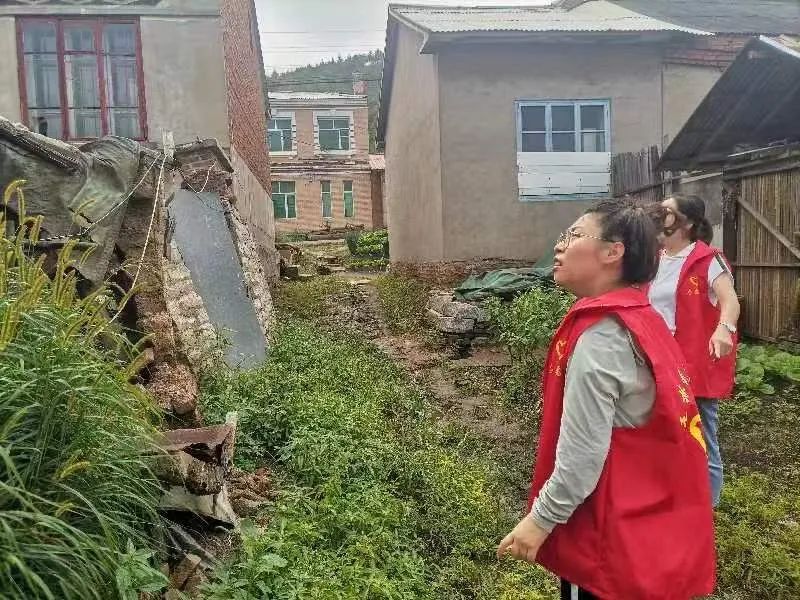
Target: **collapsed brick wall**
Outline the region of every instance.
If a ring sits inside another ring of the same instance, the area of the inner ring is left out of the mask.
[[[160,198],[166,197],[172,190],[159,188],[159,199],[154,199],[155,189],[153,185],[147,193],[151,197],[139,196],[129,203],[116,243],[119,256],[134,261],[116,273],[117,282],[127,289],[136,281],[136,292],[122,318],[135,316],[135,323],[126,323],[147,335],[153,360],[147,365],[147,379],[146,388],[158,402],[162,409],[189,424],[195,424],[200,417],[196,412],[198,392],[197,382],[179,338],[179,331],[167,307],[166,292],[171,284],[165,279],[161,266],[165,243],[166,217],[163,203]],[[162,185],[166,185],[169,176],[163,176]],[[143,257],[140,267],[138,260]]]

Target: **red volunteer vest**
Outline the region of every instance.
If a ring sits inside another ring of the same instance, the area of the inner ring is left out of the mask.
[[[605,600],[684,600],[713,593],[715,582],[715,556],[713,522],[705,445],[696,404],[688,384],[684,360],[662,318],[652,309],[644,292],[630,288],[578,301],[564,319],[551,344],[543,380],[543,412],[538,450],[528,509],[553,472],[563,406],[564,382],[568,361],[582,332],[601,319],[613,314],[630,330],[650,363],[656,384],[656,397],[649,422],[638,428],[614,428],[607,459],[595,491],[578,507],[566,524],[556,526],[537,555],[537,562],[554,573]]]
[[[718,256],[724,260],[720,252],[701,241],[697,241],[695,247],[686,260],[680,273],[676,296],[676,325],[675,338],[685,357],[693,391],[696,397],[717,399],[729,397],[734,387],[736,352],[739,337],[734,335],[734,349],[729,355],[719,360],[713,360],[708,349],[709,340],[720,322],[720,308],[712,304],[709,299],[708,269],[712,261]]]

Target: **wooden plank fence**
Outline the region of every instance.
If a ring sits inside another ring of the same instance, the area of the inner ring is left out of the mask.
[[[652,146],[639,152],[625,153],[620,153],[613,156],[611,168],[612,174],[612,188],[614,197],[621,197],[628,196],[645,203],[663,201],[663,182],[660,174],[657,170],[659,158],[659,152],[657,146]]]

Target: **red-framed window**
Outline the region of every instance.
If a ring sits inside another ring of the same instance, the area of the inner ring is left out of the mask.
[[[140,34],[138,19],[24,18],[17,20],[19,71],[23,119],[33,131],[64,140],[81,140],[113,135],[143,140],[147,137]]]

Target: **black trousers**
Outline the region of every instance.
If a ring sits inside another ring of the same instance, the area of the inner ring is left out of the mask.
[[[577,599],[574,599],[572,595],[572,586],[568,581],[561,579],[561,591],[560,600],[599,600],[596,596],[582,589],[578,588],[578,592]]]

